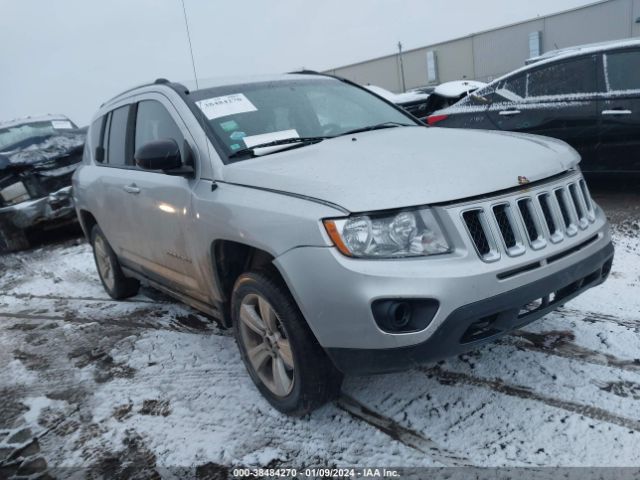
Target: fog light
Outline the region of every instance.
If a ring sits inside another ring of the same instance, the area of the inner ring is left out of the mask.
[[[407,326],[411,320],[411,309],[410,305],[406,302],[401,302],[397,303],[393,302],[394,303],[390,303],[389,310],[389,315],[392,326],[397,330],[401,330]]]
[[[377,325],[382,330],[388,333],[405,333],[416,332],[425,329],[433,319],[439,308],[439,301],[432,299],[381,299],[373,302],[372,307],[372,312]]]

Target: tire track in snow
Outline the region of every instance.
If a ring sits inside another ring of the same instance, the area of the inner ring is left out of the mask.
[[[105,317],[81,320],[74,315],[54,316],[50,315],[6,312],[0,312],[0,318],[8,318],[37,321],[57,321],[76,324],[91,324],[108,325],[126,328],[140,328],[161,330],[163,329],[185,333],[201,333],[205,332],[222,336],[225,336],[221,333],[217,333],[216,329],[191,327],[188,323],[184,323],[177,318],[172,318],[165,323],[155,321],[135,320],[132,318],[137,313],[142,313],[133,311],[126,314],[126,319]]]
[[[634,330],[636,332],[640,331],[640,319],[621,318],[613,315],[591,312],[578,310],[565,307],[563,307],[555,312],[565,318],[570,316],[573,317],[579,317],[574,320],[582,319],[580,320],[590,323],[610,323]]]
[[[428,368],[421,367],[420,370],[444,385],[468,385],[488,389],[502,394],[527,400],[535,401],[598,421],[610,423],[640,433],[640,420],[620,416],[601,408],[560,399],[535,392],[527,387],[509,384],[499,379],[488,379],[471,376],[465,373],[449,371],[437,366]]]
[[[592,350],[574,343],[575,335],[570,331],[547,331],[538,333],[516,330],[501,339],[500,343],[534,352],[538,352],[587,363],[630,371],[635,373],[640,372],[640,358],[632,359],[622,359],[610,354]]]
[[[118,303],[139,303],[152,304],[171,305],[175,304],[180,305],[179,301],[175,303],[170,302],[140,299],[135,299],[115,300],[108,297],[104,298],[96,297],[70,297],[51,295],[36,295],[28,293],[21,294],[19,293],[1,293],[0,297],[8,297],[27,300],[34,299],[57,300],[84,301]]]
[[[406,446],[419,451],[427,455],[436,461],[446,466],[473,466],[472,462],[468,459],[457,455],[440,446],[432,440],[411,429],[404,427],[394,420],[370,409],[355,399],[342,393],[337,402],[337,406],[348,413],[353,417],[362,421],[372,426],[390,437]]]

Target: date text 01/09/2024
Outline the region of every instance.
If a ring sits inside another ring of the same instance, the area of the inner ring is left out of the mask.
[[[232,478],[280,478],[284,479],[291,478],[387,478],[396,478],[400,476],[397,470],[382,468],[307,468],[302,471],[291,468],[278,468],[274,469],[264,468],[251,469],[243,468],[237,468],[232,470]]]

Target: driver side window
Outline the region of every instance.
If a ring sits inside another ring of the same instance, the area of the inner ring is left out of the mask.
[[[136,151],[142,146],[151,141],[165,139],[174,139],[180,148],[183,160],[185,158],[184,145],[184,137],[179,128],[167,110],[160,102],[153,100],[145,100],[138,103],[136,118],[134,149]]]

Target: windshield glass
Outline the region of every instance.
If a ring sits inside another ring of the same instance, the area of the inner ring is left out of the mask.
[[[71,129],[76,127],[68,120],[54,120],[52,121],[46,121],[26,123],[5,128],[0,128],[0,151],[7,150],[13,146],[28,139],[48,136],[60,133],[60,130]]]
[[[341,135],[350,131],[381,124],[392,123],[408,125],[418,125],[410,117],[366,91],[332,78],[320,77],[302,80],[280,81],[224,86],[192,92],[190,96],[207,119],[211,131],[228,156],[243,149],[272,141],[291,138],[332,137]]]

